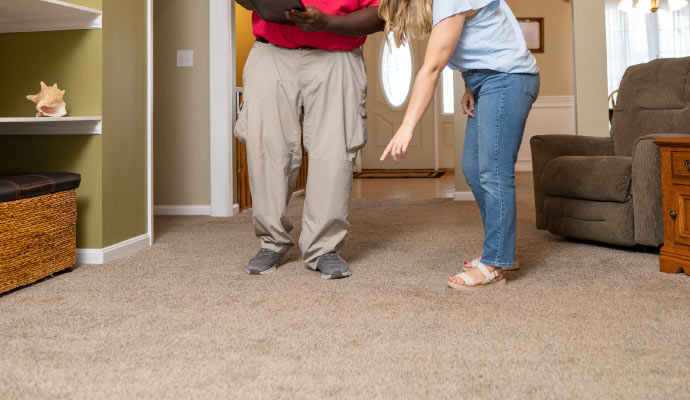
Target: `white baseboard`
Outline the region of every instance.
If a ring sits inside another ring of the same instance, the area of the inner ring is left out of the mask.
[[[531,172],[532,170],[532,161],[530,160],[518,160],[515,167],[515,171],[518,172]]]
[[[124,257],[149,247],[151,242],[149,233],[140,236],[126,240],[111,246],[101,249],[77,249],[76,258],[76,264],[92,264],[101,265]]]
[[[159,205],[154,207],[154,215],[161,216],[211,216],[211,205],[186,205],[182,206],[166,205]],[[240,212],[238,204],[234,204],[232,207],[230,216],[237,216]]]
[[[475,200],[473,193],[470,191],[466,191],[462,192],[455,192],[454,196],[454,200],[457,201],[469,201],[474,202]]]
[[[211,205],[155,205],[154,208],[154,214],[164,216],[200,216],[198,215],[206,216],[211,215]]]

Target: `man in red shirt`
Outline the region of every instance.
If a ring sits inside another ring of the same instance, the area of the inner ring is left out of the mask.
[[[309,155],[309,168],[300,244],[303,259],[309,268],[320,271],[323,279],[336,279],[351,276],[349,266],[337,253],[349,231],[348,217],[351,195],[353,162],[357,153],[366,144],[365,109],[367,80],[361,47],[369,34],[382,30],[385,24],[378,16],[378,0],[305,0],[306,11],[286,11],[286,16],[295,26],[266,22],[254,11],[252,23],[256,41],[244,69],[244,101],[235,130],[236,136],[247,144],[247,157],[253,202],[253,225],[262,247],[248,263],[247,274],[263,275],[273,272],[284,260],[293,243],[289,233],[293,229],[286,212],[301,165],[302,153],[302,126],[304,146]],[[253,10],[249,0],[236,0],[243,7]]]

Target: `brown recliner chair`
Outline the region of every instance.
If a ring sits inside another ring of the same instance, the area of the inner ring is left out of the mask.
[[[625,246],[643,245],[656,247],[663,244],[663,230],[659,151],[653,140],[660,137],[690,136],[690,58],[661,59],[645,64],[630,67],[623,77],[609,137],[599,137],[560,135],[542,135],[531,138],[537,228],[565,237],[590,240]]]

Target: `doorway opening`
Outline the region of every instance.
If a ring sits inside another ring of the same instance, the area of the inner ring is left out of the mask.
[[[381,163],[379,157],[400,124],[408,103],[413,81],[423,62],[427,40],[416,40],[401,48],[389,48],[383,32],[369,36],[363,50],[368,75],[367,120],[368,142],[355,161],[355,173],[395,170],[399,172],[410,171],[408,179],[389,178],[367,179],[355,176],[353,188],[353,197],[399,198],[406,196],[412,198],[425,198],[434,197],[453,198],[455,190],[454,167],[455,163],[454,134],[454,93],[452,72],[448,69],[444,72],[433,102],[416,131],[406,160],[398,164],[391,160]],[[235,11],[236,91],[242,93],[242,77],[244,66],[254,43],[254,37],[251,24],[251,12],[237,5]],[[235,139],[235,176],[237,184],[237,199],[241,211],[251,208],[251,197],[245,145]],[[303,163],[296,189],[297,196],[306,188],[308,161],[307,153],[303,152]],[[422,178],[412,176],[425,171],[435,172],[439,176]],[[241,105],[242,96],[238,93],[236,109]]]

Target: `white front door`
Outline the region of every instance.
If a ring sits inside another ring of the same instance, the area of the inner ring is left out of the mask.
[[[389,158],[384,162],[379,161],[380,156],[401,124],[409,99],[414,79],[423,62],[427,41],[413,41],[407,45],[397,49],[391,39],[392,53],[383,33],[378,33],[369,37],[364,48],[364,55],[368,73],[367,120],[368,142],[362,153],[362,169],[435,169],[437,154],[435,147],[434,128],[434,105],[425,113],[414,133],[414,137],[409,147],[407,158],[398,164]]]

